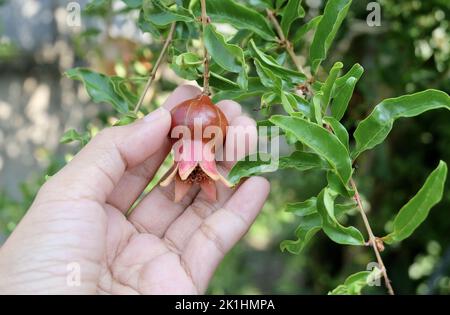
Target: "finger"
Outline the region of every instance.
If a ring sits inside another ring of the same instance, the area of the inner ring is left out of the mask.
[[[231,189],[220,182],[216,182],[217,201],[211,202],[204,193],[203,190],[199,192],[191,203],[186,209],[170,222],[166,230],[162,232],[163,239],[171,250],[176,253],[181,254],[195,231],[201,226],[202,222],[212,214],[220,209],[228,200],[233,193],[233,189]]]
[[[170,144],[168,140],[166,140],[158,152],[141,164],[131,169],[127,170],[108,198],[107,202],[121,211],[125,214],[134,203],[151,180],[170,151]],[[163,107],[169,110],[178,104],[188,99],[193,98],[201,93],[200,89],[194,86],[186,85],[182,85],[175,89],[173,93],[168,97],[162,106]]]
[[[235,118],[241,114],[242,110],[241,106],[237,102],[230,100],[224,100],[220,101],[216,104],[221,110],[225,115],[229,123]]]
[[[171,120],[170,113],[163,107],[130,125],[108,128],[102,131],[96,136],[59,172],[44,185],[38,197],[45,196],[44,200],[69,198],[74,199],[88,199],[103,203],[113,190],[126,170],[139,165],[159,150],[166,140],[170,128]]]
[[[170,141],[166,139],[158,152],[157,152],[148,159],[139,165],[126,171],[107,199],[107,203],[124,213],[126,213],[129,209],[139,197],[142,192],[152,179],[162,163],[169,153],[170,151]]]
[[[224,256],[237,242],[247,231],[260,211],[268,195],[270,188],[269,182],[265,179],[261,177],[252,177],[243,183],[224,206],[206,219],[195,233],[182,254],[182,259],[187,266],[191,273],[193,280],[200,291],[205,291],[208,283],[215,269]]]
[[[190,85],[181,85],[171,94],[168,97],[165,102],[163,106],[169,110],[169,111],[182,102],[186,100],[194,98],[199,95],[201,94],[201,90],[197,87]]]
[[[173,203],[174,197],[173,193],[174,189],[173,184],[166,187],[157,186],[139,203],[130,215],[129,219],[137,228],[143,232],[148,232],[156,235],[162,237],[165,233],[167,229],[185,210],[192,202],[197,195],[199,188],[194,186],[187,196],[179,203]],[[217,103],[217,105],[224,113],[229,121],[233,121],[241,112],[241,107],[238,103],[229,100],[225,100]],[[231,194],[230,189],[226,188],[224,184],[218,183],[218,204],[208,205],[207,200],[203,203],[210,208],[202,210],[205,206],[198,205],[199,212],[203,211],[204,214],[209,213],[208,209],[221,206],[228,198]],[[183,91],[194,94],[195,92],[192,87],[184,86]],[[170,102],[181,102],[180,97],[169,97]],[[202,193],[201,200],[206,200]],[[195,213],[190,213],[195,218]],[[201,204],[203,201],[199,201]]]
[[[165,234],[164,239],[174,252],[181,253],[194,233],[206,218],[216,211],[221,208],[233,193],[234,191],[220,182],[216,182],[217,200],[216,202],[209,201],[205,193],[201,191],[190,206],[172,223]],[[224,174],[228,172],[231,167],[236,161],[250,152],[250,150],[254,150],[257,141],[256,124],[253,119],[241,115],[231,119],[231,125],[227,134],[227,146],[225,151],[230,153],[226,155],[226,161],[219,163],[218,168],[220,172]],[[228,136],[235,137],[235,141],[228,141]]]

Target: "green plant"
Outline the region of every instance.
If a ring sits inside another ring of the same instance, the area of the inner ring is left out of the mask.
[[[351,0],[327,0],[322,16],[312,16],[299,0],[280,1],[262,0],[247,1],[245,6],[235,0],[179,0],[175,1],[149,0],[124,1],[130,10],[139,10],[138,25],[142,31],[165,38],[164,44],[147,82],[123,76],[108,76],[86,69],[78,68],[67,71],[69,77],[82,81],[94,102],[106,102],[112,105],[119,117],[115,124],[126,124],[141,116],[146,93],[155,80],[158,68],[168,53],[171,67],[179,77],[189,80],[196,80],[204,89],[205,94],[212,93],[214,102],[224,99],[244,100],[251,97],[260,97],[262,118],[259,125],[280,127],[293,153],[278,159],[279,168],[291,168],[300,172],[312,169],[322,170],[327,184],[318,195],[305,201],[286,205],[286,210],[300,218],[295,239],[281,242],[281,249],[298,254],[318,231],[322,231],[334,242],[344,245],[372,247],[379,267],[371,273],[364,271],[351,276],[330,294],[359,294],[367,283],[367,278],[382,273],[389,293],[394,294],[381,254],[385,244],[397,243],[409,237],[426,218],[431,208],[442,199],[447,170],[445,162],[441,161],[415,196],[400,209],[393,222],[392,231],[381,238],[374,234],[364,209],[364,204],[354,179],[357,172],[354,167],[360,155],[382,143],[387,137],[397,119],[416,116],[430,110],[441,108],[450,109],[450,98],[446,93],[436,90],[429,90],[385,100],[376,105],[371,114],[358,123],[351,138],[343,121],[356,85],[364,70],[358,63],[342,74],[344,67],[343,62],[335,62],[329,70],[323,64],[352,3]],[[245,177],[277,170],[259,155],[239,161],[229,174],[229,179],[235,183]],[[342,218],[355,209],[360,213],[368,235],[368,240],[356,227],[342,225]],[[80,134],[72,130],[64,135],[63,142],[77,140],[84,144],[89,140],[91,132]],[[86,9],[101,12],[101,8],[110,5],[108,0],[94,0]],[[219,31],[216,23],[230,25],[234,30],[226,34]],[[306,60],[302,60],[296,51],[306,56]],[[198,38],[204,44],[198,46]]]

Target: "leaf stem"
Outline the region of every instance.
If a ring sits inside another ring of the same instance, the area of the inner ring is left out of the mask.
[[[378,248],[377,239],[373,233],[369,222],[366,214],[364,210],[358,190],[353,178],[351,177],[350,182],[355,192],[355,196],[354,198],[357,202],[360,213],[364,222],[364,224],[369,236],[369,242],[373,249],[378,263],[381,268],[382,274],[384,278],[386,286],[390,295],[394,295],[394,291],[392,287],[391,282],[387,274],[387,271],[383,261],[380,254],[380,250]]]
[[[292,43],[286,38],[279,23],[276,18],[274,14],[271,10],[267,9],[266,8],[267,15],[269,19],[275,28],[276,31],[278,35],[278,37],[280,41],[285,47],[285,48],[296,67],[300,72],[305,73],[305,72],[302,66],[299,62],[296,55],[295,54]]]
[[[209,78],[210,74],[209,69],[209,57],[207,49],[203,38],[204,60],[203,82],[203,93],[204,95],[208,95],[210,94],[209,83]],[[206,10],[206,0],[201,0],[201,15],[202,31],[203,35],[205,34],[205,30],[207,25],[208,25],[209,21]]]
[[[146,84],[143,92],[139,100],[134,109],[134,114],[138,113],[146,95],[150,87],[156,76],[157,71],[162,62],[162,61],[166,54],[167,50],[169,46],[172,41],[176,24],[176,22],[173,22],[170,27],[169,33],[166,39],[165,40],[163,47],[157,60],[153,68],[149,78]]]

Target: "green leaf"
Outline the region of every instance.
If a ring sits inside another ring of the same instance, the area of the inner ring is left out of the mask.
[[[351,275],[345,280],[344,284],[340,285],[333,290],[328,293],[328,295],[360,295],[362,290],[367,286],[373,283],[373,282],[381,277],[381,269],[375,268],[371,271],[362,271]]]
[[[341,120],[345,113],[347,109],[349,103],[353,95],[354,87],[355,89],[356,84],[362,75],[364,71],[363,67],[356,63],[346,74],[336,79],[335,84],[335,89],[334,98],[332,102],[331,110],[332,114],[337,120]]]
[[[319,125],[323,125],[322,118],[322,110],[321,101],[323,93],[320,90],[317,94],[312,97],[310,104],[310,113],[312,113],[309,118],[314,122]]]
[[[209,82],[210,86],[211,86],[220,90],[234,90],[240,88],[237,83],[228,78],[225,77],[217,73],[210,71],[210,78]],[[201,83],[200,81],[199,84]]]
[[[176,60],[175,60],[170,64],[170,68],[179,76],[187,80],[196,80],[200,78],[200,74],[197,68],[198,67],[181,67],[176,64]]]
[[[421,189],[418,192],[410,201],[401,208],[394,220],[393,227],[393,232],[384,237],[383,236],[383,241],[389,244],[402,241],[411,235],[415,230],[427,217],[431,208],[435,205],[442,199],[444,186],[447,174],[447,164],[441,160],[438,167],[429,175]]]
[[[297,44],[303,37],[306,33],[316,28],[320,21],[322,17],[322,15],[318,15],[320,16],[317,16],[312,19],[298,29],[293,36],[291,41],[293,44]]]
[[[269,69],[276,75],[283,79],[289,79],[292,83],[296,84],[305,82],[306,76],[300,72],[289,69],[286,68],[277,63],[273,57],[266,54],[259,49],[256,45],[252,38],[249,42],[249,47],[250,53],[254,59],[257,59],[261,64]]]
[[[322,219],[322,228],[325,233],[330,239],[339,244],[348,245],[364,245],[365,243],[364,238],[359,230],[352,226],[348,227],[345,227],[340,224],[336,218],[335,214],[334,205],[334,201],[335,195],[328,188],[324,188],[319,194],[317,198],[317,210],[320,215]]]
[[[213,23],[229,23],[239,30],[244,29],[250,30],[261,37],[266,40],[275,41],[276,37],[272,29],[263,15],[259,14],[258,12],[248,6],[242,5],[232,0],[207,0],[206,3],[207,14],[211,19]],[[200,13],[200,8],[199,1],[197,1],[197,13]]]
[[[341,179],[335,173],[331,171],[327,171],[327,176],[328,188],[329,188],[340,195],[347,197],[353,197],[355,193],[349,186],[348,188],[348,184],[346,185],[343,184]]]
[[[104,102],[111,104],[119,113],[127,113],[129,108],[127,101],[120,93],[117,93],[115,84],[111,78],[102,74],[94,72],[90,70],[81,68],[74,68],[67,71],[66,74],[69,78],[83,82],[87,92],[93,101],[97,103]]]
[[[228,175],[228,180],[234,184],[238,183],[242,178],[269,172],[273,172],[282,169],[294,168],[300,171],[310,170],[314,168],[327,169],[328,167],[327,163],[315,154],[307,152],[295,151],[289,156],[282,157],[276,159],[267,153],[259,153],[248,156],[236,163]]]
[[[114,91],[124,99],[126,100],[130,108],[131,107],[138,102],[138,97],[136,94],[132,93],[130,89],[129,82],[124,78],[116,76],[111,76],[113,77],[109,77],[114,89]]]
[[[282,88],[282,81],[279,76],[275,75],[271,69],[262,64],[259,60],[255,59],[254,62],[256,71],[260,80],[262,84],[263,85],[268,88],[276,88],[276,90],[281,90]]]
[[[280,247],[281,251],[287,251],[293,254],[299,254],[303,250],[306,245],[311,239],[321,228],[321,217],[317,213],[313,213],[313,214],[302,217],[299,225],[297,228],[295,233],[297,237],[297,240],[285,240],[280,243]]]
[[[281,157],[279,161],[280,167],[282,169],[294,168],[300,171],[310,170],[314,168],[323,169],[329,169],[328,163],[322,159],[317,155],[313,153],[300,151],[294,151],[292,154],[286,157]]]
[[[122,0],[129,8],[136,9],[142,7],[143,0]]]
[[[336,136],[330,133],[322,127],[301,118],[276,115],[270,118],[270,121],[284,130],[292,132],[299,140],[309,147],[330,164],[333,169],[339,176],[343,183],[347,183],[350,178],[352,171],[352,167],[350,158],[346,148],[339,140]]]
[[[284,209],[284,211],[292,213],[298,216],[302,217],[313,214],[313,213],[317,213],[317,199],[316,197],[312,197],[302,202],[291,203],[287,204]]]
[[[199,56],[195,54],[190,52],[186,52],[176,56],[175,61],[176,64],[181,67],[192,66],[197,66],[203,64],[203,59]]]
[[[204,42],[207,49],[213,60],[224,69],[231,72],[238,73],[241,71],[244,64],[244,55],[242,50],[238,45],[228,44],[222,34],[218,33],[215,29],[213,25],[210,24],[206,26],[204,36]]]
[[[336,62],[331,69],[329,74],[321,89],[322,93],[323,93],[322,98],[321,97],[323,110],[325,112],[330,102],[331,96],[335,81],[338,76],[340,71],[343,67],[343,66],[342,62]]]
[[[236,163],[228,175],[228,180],[233,184],[237,184],[242,178],[264,173],[277,171],[279,169],[279,165],[278,161],[273,159],[271,155],[267,153],[258,153],[253,155],[248,156],[241,160]]]
[[[283,10],[282,17],[280,25],[284,35],[288,38],[289,31],[292,23],[297,19],[299,18],[303,18],[305,14],[305,12],[301,4],[302,0],[290,0],[287,4]]]
[[[286,93],[289,95],[293,97],[296,101],[296,109],[304,115],[304,116],[309,117],[311,116],[310,106],[307,100],[295,93]]]
[[[420,92],[395,98],[387,99],[378,104],[369,116],[359,123],[354,133],[354,137],[356,141],[356,146],[355,150],[352,154],[352,158],[356,158],[364,151],[370,149],[381,143],[387,136],[391,130],[396,119],[404,117],[413,117],[421,114],[427,111],[439,108],[445,108],[450,110],[450,97],[444,92],[436,90],[428,90]]]
[[[161,34],[157,27],[152,22],[147,19],[146,19],[145,15],[144,10],[140,10],[140,12],[138,20],[138,26],[141,30],[141,31],[150,33],[152,36],[157,37],[157,38],[161,36]]]
[[[260,104],[261,114],[264,116],[270,116],[271,108],[272,110],[272,105],[275,103],[279,103],[279,96],[277,93],[270,91],[272,92],[267,92],[262,95],[261,97]]]
[[[284,211],[291,213],[297,216],[302,217],[310,215],[317,212],[317,197],[312,197],[302,202],[290,203],[286,204]],[[353,202],[352,203],[340,204],[335,204],[335,212],[336,218],[352,210],[356,209],[357,204]]]
[[[338,91],[332,103],[331,110],[332,114],[338,121],[342,119],[347,109],[349,103],[353,95],[353,92],[357,82],[357,79],[354,77],[350,77],[345,83],[343,87]]]
[[[297,103],[295,99],[292,95],[281,90],[280,92],[282,105],[283,109],[289,114],[291,114],[294,112],[294,108],[297,107]]]
[[[310,58],[313,72],[316,72],[319,66],[324,59],[326,59],[327,53],[335,37],[337,32],[343,21],[347,13],[352,2],[352,0],[329,0],[325,7],[323,16],[318,25],[310,49]]]
[[[176,55],[177,52],[173,48],[172,53],[173,57],[170,66],[173,71],[179,76],[185,79],[190,80],[195,80],[200,78],[200,73],[199,68],[203,63],[203,58],[202,58],[195,54],[190,52],[187,52]]]
[[[68,129],[63,135],[60,140],[60,143],[68,143],[81,140],[82,136],[74,129]]]
[[[242,46],[243,43],[248,41],[248,40],[253,34],[252,32],[246,29],[239,29],[232,37],[229,41],[230,44],[234,44],[240,46]]]
[[[340,141],[346,148],[348,152],[350,152],[349,147],[349,135],[346,129],[338,120],[333,117],[324,117],[323,119],[332,129],[334,133]]]
[[[114,123],[114,126],[122,126],[130,124],[134,122],[137,118],[136,114],[133,113],[133,112],[129,112],[131,113],[128,113],[124,116],[120,118],[117,122]]]
[[[252,77],[248,79],[248,87],[246,91],[244,91],[240,88],[233,90],[223,90],[216,93],[212,98],[213,102],[216,103],[221,100],[231,100],[240,101],[255,96],[260,96],[266,92],[267,88],[262,85],[260,79],[256,77]]]
[[[60,143],[64,143],[65,144],[70,143],[75,141],[79,141],[80,142],[82,146],[86,145],[90,138],[90,134],[88,133],[83,134],[79,134],[76,130],[72,129],[68,129],[63,135],[60,140]]]
[[[86,4],[86,5],[83,11],[88,14],[103,14],[107,12],[111,5],[111,0],[93,0]]]
[[[352,66],[352,67],[346,74],[336,79],[335,83],[336,89],[338,89],[342,87],[347,81],[350,77],[355,77],[358,81],[362,75],[364,71],[364,68],[359,64],[357,63]]]
[[[166,6],[159,0],[151,0],[153,7],[152,9],[146,8],[144,5],[145,19],[158,26],[165,26],[174,22],[180,21],[185,22],[194,22],[195,18],[190,11],[182,7],[178,6],[174,9],[170,8]]]
[[[237,79],[237,83],[242,90],[245,91],[248,89],[248,76],[247,67],[245,63],[245,62],[244,58],[242,62],[242,67],[238,75]]]

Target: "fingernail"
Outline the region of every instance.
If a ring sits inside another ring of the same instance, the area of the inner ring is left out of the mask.
[[[161,107],[156,110],[152,112],[145,116],[143,120],[146,122],[153,122],[158,120],[168,114],[168,110],[163,107]]]

